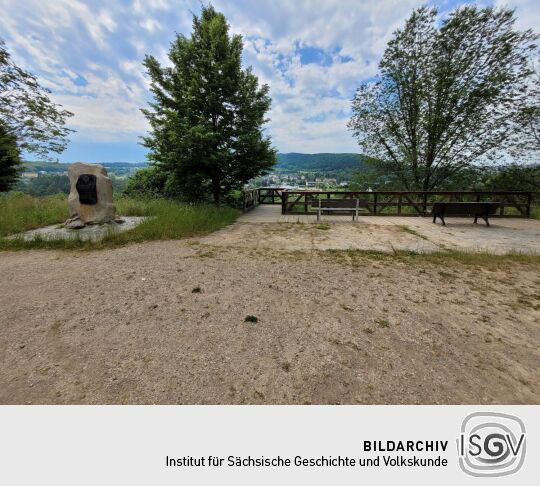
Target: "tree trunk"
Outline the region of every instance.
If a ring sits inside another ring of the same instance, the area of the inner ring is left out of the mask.
[[[213,194],[214,202],[215,206],[220,204],[221,186],[220,181],[218,178],[213,178],[212,181]]]

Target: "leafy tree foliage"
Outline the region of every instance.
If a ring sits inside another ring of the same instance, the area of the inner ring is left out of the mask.
[[[529,191],[535,193],[540,193],[540,165],[532,165],[528,166],[515,164],[515,163],[500,167],[487,176],[484,183],[485,190],[504,191]]]
[[[529,92],[528,96],[524,97],[521,108],[520,108],[513,133],[513,144],[510,150],[512,156],[522,159],[532,159],[537,161],[540,150],[540,74],[538,64],[535,66],[534,75],[530,81]]]
[[[21,178],[17,184],[13,189],[34,196],[45,196],[57,194],[63,194],[68,195],[70,191],[70,182],[67,175],[54,173],[49,173],[45,174],[40,174],[36,177],[28,178]],[[126,179],[116,177],[112,174],[108,174],[111,179],[115,195],[122,193],[127,184]]]
[[[151,88],[154,98],[149,109],[142,110],[151,124],[151,134],[144,138],[144,145],[150,149],[149,157],[159,170],[168,174],[176,187],[180,189],[184,197],[190,200],[205,199],[210,193],[215,203],[219,203],[224,194],[270,169],[275,161],[275,152],[271,147],[270,139],[261,133],[271,103],[267,84],[259,87],[257,78],[250,69],[241,70],[242,38],[238,35],[230,36],[226,18],[210,6],[203,7],[201,15],[193,17],[193,33],[189,39],[179,34],[168,52],[172,67],[162,67],[154,57],[146,56],[144,63],[151,80]]]
[[[57,174],[39,174],[38,177],[21,179],[15,189],[33,196],[47,196],[62,193],[67,195],[70,191],[70,184],[68,176]]]
[[[127,186],[124,192],[127,196],[133,197],[152,198],[166,195],[166,187],[169,185],[167,180],[171,177],[167,173],[161,170],[156,166],[152,166],[146,168],[140,169],[130,176],[127,183]]]
[[[520,125],[519,117],[525,100],[531,95],[529,82],[532,72],[529,59],[535,48],[536,35],[530,30],[521,32],[514,28],[515,16],[512,10],[464,6],[455,10],[437,28],[437,11],[433,8],[423,7],[415,10],[402,29],[396,31],[388,45],[379,66],[380,72],[377,82],[363,84],[357,91],[353,103],[353,115],[349,124],[366,155],[379,159],[381,168],[398,179],[405,190],[430,190],[439,188],[475,162],[487,163],[496,159],[502,152],[520,141],[515,135]]]
[[[0,122],[11,136],[15,136],[19,150],[45,157],[51,152],[60,154],[66,147],[68,134],[73,131],[65,126],[66,121],[72,114],[51,101],[48,95],[49,91],[41,86],[34,75],[19,67],[12,61],[3,41],[0,38]]]
[[[5,192],[11,189],[17,181],[19,173],[21,169],[21,164],[20,153],[16,143],[16,138],[8,132],[6,128],[0,122],[0,192]]]

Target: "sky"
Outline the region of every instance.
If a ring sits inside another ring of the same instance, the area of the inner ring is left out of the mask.
[[[189,36],[192,26],[192,15],[200,12],[201,2],[183,0],[0,0],[0,35],[16,63],[37,75],[42,85],[50,89],[52,99],[74,113],[68,126],[77,131],[71,135],[68,149],[57,157],[62,162],[145,161],[146,149],[140,145],[140,136],[148,132],[148,124],[140,111],[150,99],[149,81],[141,64],[145,54],[153,55],[164,64],[168,64],[167,51],[177,32]],[[358,85],[376,75],[378,63],[393,32],[402,25],[413,9],[423,4],[436,5],[442,17],[464,2],[453,0],[426,1],[408,0],[213,0],[212,4],[227,17],[232,33],[242,35],[244,41],[243,66],[252,66],[261,83],[269,84],[272,105],[266,130],[279,152],[358,152],[359,148],[346,125],[351,113],[351,100]],[[496,0],[496,5],[507,5],[517,9],[518,27],[540,31],[540,11],[533,0],[515,0],[504,2]],[[489,2],[476,2],[483,7]]]

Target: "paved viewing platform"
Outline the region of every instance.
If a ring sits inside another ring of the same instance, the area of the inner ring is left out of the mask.
[[[322,215],[320,221],[313,215],[281,214],[281,205],[260,205],[239,217],[235,226],[207,237],[215,243],[286,249],[358,249],[388,251],[399,250],[407,250],[424,252],[448,249],[456,249],[470,251],[486,251],[499,254],[511,252],[518,252],[530,254],[540,254],[540,220],[521,218],[494,218],[490,220],[491,226],[487,227],[481,220],[478,224],[473,224],[473,218],[447,218],[445,227],[439,222],[434,224],[431,217],[409,216],[359,216],[357,222],[352,222],[349,215]]]

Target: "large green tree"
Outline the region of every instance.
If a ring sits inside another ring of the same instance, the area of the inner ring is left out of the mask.
[[[493,161],[521,139],[515,135],[521,122],[524,100],[532,95],[530,79],[532,74],[530,59],[535,49],[536,36],[531,30],[519,31],[514,28],[515,18],[513,10],[465,6],[457,9],[439,23],[436,9],[424,7],[415,10],[402,29],[397,30],[388,45],[379,65],[379,75],[376,82],[363,84],[357,91],[352,105],[353,115],[349,124],[366,154],[378,159],[385,172],[398,178],[406,190],[430,190],[444,187],[445,183],[475,163]]]
[[[72,114],[51,101],[49,97],[49,91],[41,86],[34,75],[18,66],[13,62],[4,42],[0,38],[0,139],[2,158],[0,166],[0,177],[4,182],[3,188],[9,188],[15,182],[19,163],[19,154],[23,152],[34,154],[42,158],[48,158],[50,153],[61,153],[66,147],[68,134],[73,131],[65,126],[66,121]]]
[[[229,36],[229,27],[223,14],[209,6],[203,8],[199,17],[193,16],[193,31],[190,39],[179,34],[169,50],[170,67],[162,66],[153,56],[146,56],[144,63],[151,80],[151,89],[154,99],[149,108],[142,111],[150,122],[151,132],[144,140],[144,145],[150,149],[149,159],[161,170],[167,173],[187,199],[198,200],[211,196],[217,205],[225,193],[270,169],[275,162],[275,152],[268,137],[262,133],[271,101],[267,85],[259,86],[257,78],[249,68],[242,70],[241,59],[243,44],[240,35]]]
[[[5,192],[10,190],[17,181],[22,165],[20,157],[20,153],[14,136],[8,132],[6,128],[0,122],[0,192]]]

